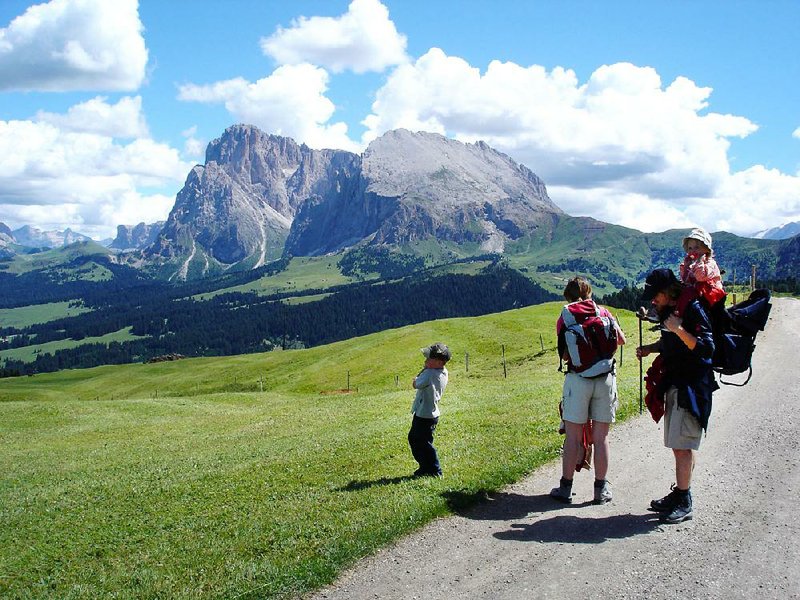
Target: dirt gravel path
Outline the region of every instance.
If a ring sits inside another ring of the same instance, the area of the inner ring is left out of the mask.
[[[758,339],[752,381],[744,388],[725,386],[717,393],[708,433],[699,452],[693,484],[694,520],[672,526],[660,524],[656,514],[646,510],[649,500],[664,495],[674,479],[672,453],[662,445],[662,429],[646,414],[611,429],[612,459],[609,476],[615,496],[606,506],[592,506],[592,474],[578,473],[575,480],[576,503],[568,507],[549,500],[547,493],[560,476],[558,464],[549,464],[465,514],[441,519],[358,564],[332,585],[313,596],[314,600],[419,599],[431,600],[552,598],[561,599],[597,598],[667,600],[678,598],[800,599],[800,511],[795,512],[800,495],[800,360],[800,300],[774,299],[770,323]]]

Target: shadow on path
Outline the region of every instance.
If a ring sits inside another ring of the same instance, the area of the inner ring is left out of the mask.
[[[514,493],[481,491],[477,492],[457,491],[446,491],[443,495],[454,512],[466,518],[476,520],[508,520],[514,518],[523,518],[532,513],[541,513],[556,510],[564,510],[577,509],[591,505],[591,502],[567,505],[555,501],[547,495],[537,495],[533,496]]]
[[[596,518],[570,515],[559,515],[528,523],[512,524],[508,531],[495,533],[494,537],[502,540],[526,542],[551,542],[585,544],[597,544],[612,539],[621,539],[649,533],[660,525],[658,513],[649,512],[644,514],[627,514]]]

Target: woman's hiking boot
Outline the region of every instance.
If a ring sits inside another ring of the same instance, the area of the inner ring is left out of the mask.
[[[552,489],[550,493],[550,497],[563,503],[568,504],[572,504],[572,480],[568,480],[562,477],[558,487]]]
[[[593,504],[600,505],[611,501],[613,496],[610,485],[607,480],[595,480],[594,485],[594,495]]]

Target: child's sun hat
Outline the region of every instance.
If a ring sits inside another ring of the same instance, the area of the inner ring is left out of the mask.
[[[687,248],[687,244],[688,240],[693,239],[698,241],[702,243],[710,250],[712,250],[712,237],[706,230],[701,227],[697,227],[692,229],[691,233],[683,239],[683,247],[685,251]]]

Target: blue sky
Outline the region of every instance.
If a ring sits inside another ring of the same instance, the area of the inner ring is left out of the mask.
[[[800,219],[800,6],[796,0],[630,2],[538,1],[296,0],[289,2],[245,0],[55,0],[45,3],[3,0],[0,4],[0,220],[13,228],[28,224],[47,230],[69,228],[97,237],[113,236],[115,225],[165,219],[192,164],[203,162],[205,145],[234,123],[247,122],[315,147],[334,147],[359,152],[376,136],[397,127],[436,132],[466,142],[485,141],[541,175],[553,200],[567,212],[648,231],[698,225],[743,235]]]

